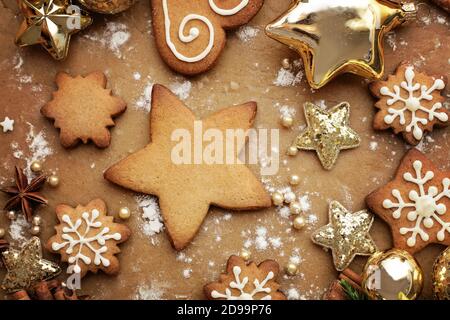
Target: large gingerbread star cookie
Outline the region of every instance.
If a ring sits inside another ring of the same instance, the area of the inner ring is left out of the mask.
[[[180,250],[189,244],[202,224],[210,205],[215,205],[226,209],[239,210],[257,209],[271,206],[270,197],[260,182],[243,163],[236,161],[241,146],[237,146],[231,155],[226,156],[234,161],[210,162],[197,158],[196,145],[192,146],[191,139],[206,132],[214,133],[214,135],[225,136],[227,129],[241,129],[245,131],[251,127],[256,113],[256,103],[252,102],[223,109],[207,117],[201,121],[197,121],[194,115],[172,92],[160,85],[154,85],[152,95],[152,104],[150,117],[151,125],[151,144],[131,155],[109,168],[105,173],[105,178],[117,184],[135,191],[158,196],[162,214],[168,234],[175,249]],[[188,137],[188,141],[183,140],[189,150],[183,155],[179,149],[182,136]],[[227,138],[224,143],[231,143]]]
[[[426,156],[416,149],[411,149],[403,158],[397,170],[394,180],[368,195],[366,199],[367,206],[390,225],[393,236],[394,247],[403,249],[413,253],[417,252],[429,244],[436,243],[450,245],[450,171],[439,170]]]

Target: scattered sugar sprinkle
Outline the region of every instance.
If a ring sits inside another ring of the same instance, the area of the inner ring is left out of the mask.
[[[190,81],[186,80],[182,82],[177,81],[169,85],[170,90],[182,100],[186,100],[189,96],[192,88],[192,84]]]
[[[26,221],[25,217],[23,214],[19,214],[16,219],[11,221],[8,232],[10,237],[10,241],[13,246],[19,246],[24,243],[27,239],[26,234],[25,236],[26,230],[30,229],[30,224]]]
[[[139,72],[135,71],[134,73],[133,71],[133,79],[137,81],[141,79],[141,74]]]
[[[164,286],[162,286],[156,283],[152,283],[151,285],[146,285],[148,284],[138,286],[136,293],[134,297],[134,300],[161,300],[163,299],[164,291]]]
[[[187,269],[183,270],[183,276],[186,280],[187,279],[191,278],[192,274],[192,269]]]
[[[239,39],[244,42],[248,42],[250,41],[257,36],[260,30],[257,28],[250,26],[246,25],[241,27],[237,30],[236,34]]]
[[[162,222],[162,218],[160,214],[160,209],[158,205],[155,197],[148,195],[140,195],[135,197],[138,207],[142,209],[142,213],[141,217],[143,221],[141,225],[141,229],[143,233],[147,236],[151,238],[151,243],[154,245],[158,244],[158,240],[152,237],[159,233],[163,230],[164,226]]]
[[[116,22],[107,22],[104,31],[102,35],[96,34],[90,34],[88,33],[84,35],[84,38],[94,41],[99,42],[102,46],[110,49],[118,59],[123,57],[121,47],[126,43],[127,43],[130,37],[130,33],[129,33],[126,25],[122,23]]]
[[[372,151],[376,151],[378,148],[378,143],[375,141],[371,141],[369,144],[369,149]]]
[[[151,107],[151,98],[153,86],[153,84],[150,80],[145,86],[140,97],[136,100],[135,105],[135,109],[138,110],[142,110],[148,112],[150,111]]]
[[[283,87],[294,86],[300,83],[303,78],[304,73],[302,67],[302,63],[299,59],[294,61],[290,64],[288,69],[281,67],[278,71],[276,79],[273,82],[274,85]]]

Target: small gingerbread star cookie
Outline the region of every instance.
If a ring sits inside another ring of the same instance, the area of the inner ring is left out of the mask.
[[[445,99],[440,92],[445,88],[445,83],[443,79],[431,77],[423,73],[417,72],[414,67],[405,63],[401,63],[397,69],[394,75],[389,76],[387,81],[378,81],[374,82],[370,85],[370,89],[373,95],[379,99],[374,106],[379,109],[373,121],[373,127],[378,130],[383,130],[392,128],[396,134],[401,132],[404,138],[409,144],[416,145],[420,142],[423,136],[426,131],[432,131],[433,126],[445,126],[449,124],[449,113],[443,105]]]
[[[450,171],[441,171],[423,154],[415,149],[411,149],[403,158],[392,181],[367,196],[366,201],[368,207],[390,225],[393,237],[394,247],[406,250],[413,254],[432,243],[438,243],[450,246]]]
[[[226,269],[226,273],[220,275],[219,281],[210,283],[204,286],[204,290],[206,297],[210,300],[286,300],[285,295],[279,289],[280,285],[275,280],[279,272],[279,267],[278,263],[272,260],[266,260],[257,265],[253,262],[247,263],[243,258],[233,255],[228,260]]]
[[[85,144],[91,139],[97,147],[104,148],[109,146],[111,138],[110,133],[108,128],[115,125],[113,118],[126,111],[126,103],[119,97],[112,96],[111,89],[106,89],[107,80],[105,75],[100,72],[93,72],[84,77],[80,76],[72,77],[66,73],[62,72],[56,76],[56,82],[59,89],[53,93],[53,99],[41,108],[41,113],[46,117],[54,120],[54,126],[60,129],[60,136],[61,144],[65,147],[74,147],[80,140]]]
[[[127,226],[113,222],[113,216],[107,216],[107,211],[105,202],[100,199],[94,199],[85,206],[79,205],[75,208],[63,204],[56,206],[56,214],[60,224],[55,226],[56,234],[48,240],[46,247],[49,251],[61,254],[61,260],[69,263],[69,268],[75,273],[79,273],[82,278],[89,271],[96,273],[99,269],[110,275],[119,273],[119,260],[114,256],[121,251],[117,245],[127,240],[130,236],[131,232]]]

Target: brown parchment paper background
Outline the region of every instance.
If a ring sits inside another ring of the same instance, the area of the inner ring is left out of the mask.
[[[251,231],[254,240],[256,226],[264,226],[270,236],[279,237],[283,246],[259,251],[251,247],[253,259],[259,262],[267,258],[275,259],[283,268],[296,249],[302,258],[297,277],[280,276],[279,280],[284,291],[295,288],[300,298],[318,299],[337,274],[332,265],[331,255],[312,243],[309,238],[312,230],[326,223],[328,202],[333,199],[340,201],[350,210],[364,209],[364,196],[390,179],[407,147],[403,140],[389,131],[374,132],[371,123],[375,111],[366,81],[356,76],[343,75],[319,91],[312,92],[304,79],[296,86],[281,87],[273,85],[283,58],[297,59],[296,53],[264,36],[263,27],[289,7],[289,0],[268,0],[250,25],[259,29],[257,36],[247,41],[240,40],[233,32],[229,33],[227,45],[216,67],[205,74],[188,79],[193,86],[185,102],[200,117],[225,106],[250,100],[258,101],[258,111],[255,126],[263,128],[280,128],[280,172],[275,176],[265,178],[274,186],[286,186],[289,173],[299,173],[302,181],[295,191],[308,196],[311,202],[311,213],[318,217],[317,223],[302,231],[290,230],[290,220],[280,217],[275,208],[247,213],[233,213],[230,220],[223,219],[225,211],[212,208],[195,240],[183,253],[188,259],[178,259],[164,232],[150,238],[141,232],[141,212],[136,204],[134,193],[111,184],[103,179],[102,172],[116,161],[147,144],[149,140],[148,114],[134,107],[148,81],[168,85],[186,80],[168,69],[160,59],[151,34],[149,1],[140,1],[128,11],[113,17],[96,16],[94,25],[72,39],[69,56],[64,62],[56,62],[38,46],[20,50],[13,43],[15,33],[22,19],[14,0],[1,0],[0,8],[0,118],[7,116],[16,120],[13,133],[0,134],[0,173],[2,186],[11,183],[14,164],[25,164],[13,156],[12,142],[25,153],[30,150],[26,138],[31,122],[36,133],[43,129],[54,153],[44,161],[46,172],[57,171],[62,183],[56,190],[47,187],[42,191],[49,199],[49,206],[38,210],[45,222],[40,237],[44,242],[52,235],[55,222],[54,207],[59,203],[76,205],[100,196],[107,202],[110,214],[116,215],[120,206],[129,206],[134,213],[127,223],[133,232],[131,240],[121,245],[119,276],[110,277],[100,273],[87,275],[82,282],[82,292],[96,299],[132,299],[136,298],[203,299],[202,285],[216,278],[223,269],[229,255],[239,252],[246,238],[241,232]],[[59,144],[57,131],[38,111],[55,90],[54,75],[62,70],[75,74],[83,74],[96,70],[107,72],[110,88],[128,102],[128,111],[116,120],[117,125],[112,131],[112,145],[104,150],[98,150],[92,144],[65,151]],[[360,148],[342,152],[334,169],[329,172],[322,169],[314,152],[300,152],[294,159],[284,155],[284,151],[299,131],[298,127],[305,123],[302,107],[304,102],[324,100],[329,107],[343,100],[351,104],[351,126],[363,137]],[[386,46],[386,73],[392,72],[400,61],[408,60],[429,73],[450,75],[450,17],[434,6],[423,5],[419,19],[397,29]],[[449,128],[434,130],[420,147],[443,169],[449,168]],[[88,38],[104,33],[107,22],[123,23],[131,35],[118,54],[106,44]],[[430,274],[433,261],[444,247],[432,244],[416,256],[423,268],[426,283],[422,298],[431,298]],[[379,247],[384,250],[392,245],[388,227],[377,218],[371,232]],[[280,113],[276,103],[296,108],[295,126],[291,129],[282,129],[278,121]],[[358,257],[350,267],[359,272],[366,259]],[[0,227],[8,228],[9,221],[0,214]],[[239,84],[239,90],[230,90],[231,80]],[[185,269],[193,270],[189,279],[182,276]],[[142,76],[139,82],[132,77],[137,70]],[[57,261],[59,257],[44,253],[47,258]],[[1,195],[0,206],[7,199]],[[258,174],[258,166],[252,166],[253,170]],[[5,275],[2,267],[0,277]]]

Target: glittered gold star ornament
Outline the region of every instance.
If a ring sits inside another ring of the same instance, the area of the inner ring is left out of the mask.
[[[299,53],[304,63],[306,77],[311,87],[316,89],[322,87],[339,74],[348,72],[372,79],[377,79],[381,77],[384,71],[383,40],[384,35],[394,28],[407,20],[415,11],[414,4],[407,4],[403,5],[387,0],[295,0],[287,12],[266,27],[266,32],[268,36],[290,47]]]
[[[92,22],[92,18],[77,6],[72,5],[71,1],[67,0],[18,0],[19,7],[24,17],[24,19],[17,33],[15,41],[18,46],[23,47],[38,44],[42,45],[52,56],[56,60],[63,60],[67,55],[71,36],[75,33],[89,26]]]
[[[373,215],[366,210],[362,210],[354,213],[350,212],[337,201],[331,201],[329,208],[329,224],[320,228],[313,233],[311,238],[314,243],[331,249],[334,263],[336,270],[341,271],[347,268],[356,255],[370,255],[377,251],[376,246],[369,233],[371,227],[374,219]]]
[[[338,157],[340,150],[354,148],[360,146],[360,138],[356,132],[349,127],[350,106],[347,102],[343,102],[327,110],[308,102],[304,106],[305,117],[307,123],[307,127],[295,140],[292,146],[302,150],[315,150],[323,167],[328,170],[332,168]]]
[[[25,243],[23,247],[20,251],[15,249],[9,248],[2,252],[2,259],[7,271],[7,273],[2,284],[2,288],[8,293],[15,292],[24,289],[28,289],[38,282],[56,277],[61,271],[60,267],[56,264],[48,260],[42,259],[42,250],[40,240],[36,237],[32,237],[29,241]]]

